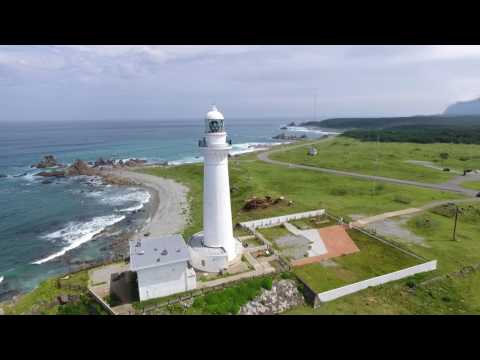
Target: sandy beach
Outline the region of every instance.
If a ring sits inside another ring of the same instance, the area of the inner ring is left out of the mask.
[[[187,224],[189,209],[187,198],[188,188],[172,180],[129,170],[121,169],[110,171],[111,174],[134,182],[147,189],[151,194],[151,204],[152,210],[149,215],[149,219],[141,230],[136,236],[143,236],[143,234],[148,233],[152,236],[159,236],[178,233],[182,231]]]

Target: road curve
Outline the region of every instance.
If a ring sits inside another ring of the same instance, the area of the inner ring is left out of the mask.
[[[456,183],[449,183],[439,184],[425,183],[414,181],[378,176],[362,174],[351,172],[318,167],[296,164],[269,159],[270,154],[289,150],[293,148],[311,145],[313,143],[308,143],[287,148],[275,149],[260,153],[257,155],[258,159],[267,163],[295,168],[316,171],[341,176],[346,176],[369,180],[412,186],[443,191],[458,193],[470,197],[475,197],[478,192],[474,190],[463,188]]]

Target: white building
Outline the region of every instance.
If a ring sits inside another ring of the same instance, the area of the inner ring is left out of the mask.
[[[224,125],[224,117],[214,105],[212,110],[206,114],[204,136],[199,142],[199,146],[204,158],[203,219],[203,232],[194,235],[189,243],[191,252],[193,266],[201,271],[216,272],[226,269],[231,262],[239,258],[242,251],[242,246],[233,236],[232,218],[230,196],[230,190],[228,166],[228,158],[229,152],[232,148],[231,141],[227,140],[227,135]]]
[[[134,240],[130,241],[130,270],[137,273],[139,296],[141,301],[187,291],[196,288],[196,277],[195,272],[190,263],[191,260],[189,251],[183,238],[181,235],[170,235],[156,238],[144,238],[140,240]]]

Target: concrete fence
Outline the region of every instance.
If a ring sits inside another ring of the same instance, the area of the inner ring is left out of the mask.
[[[292,220],[296,220],[318,216],[321,216],[325,214],[325,209],[316,210],[307,212],[291,214],[282,216],[268,218],[256,220],[245,222],[240,223],[240,225],[249,229],[253,231],[254,229],[259,228],[264,228],[273,227],[284,223]]]
[[[411,276],[419,273],[437,270],[437,260],[433,260],[422,264],[400,270],[376,277],[372,278],[348,285],[324,292],[318,293],[317,296],[320,302],[326,302],[360,291],[369,287],[377,286]]]
[[[92,288],[88,287],[88,291],[96,300],[104,309],[112,315],[118,315],[109,305],[104,299],[95,292]]]

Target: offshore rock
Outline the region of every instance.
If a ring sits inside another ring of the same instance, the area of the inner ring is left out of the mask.
[[[35,165],[30,166],[33,167],[35,167],[41,169],[45,168],[58,167],[62,167],[63,165],[59,163],[53,155],[45,155],[42,161]]]
[[[81,160],[76,160],[71,166],[67,168],[66,173],[69,176],[78,176],[82,175],[91,176],[98,175],[98,172],[94,169],[89,166],[88,165],[85,161]]]
[[[35,176],[46,177],[65,177],[65,172],[63,171],[50,171],[52,172],[44,171],[46,172],[41,172],[37,174],[35,174]]]

